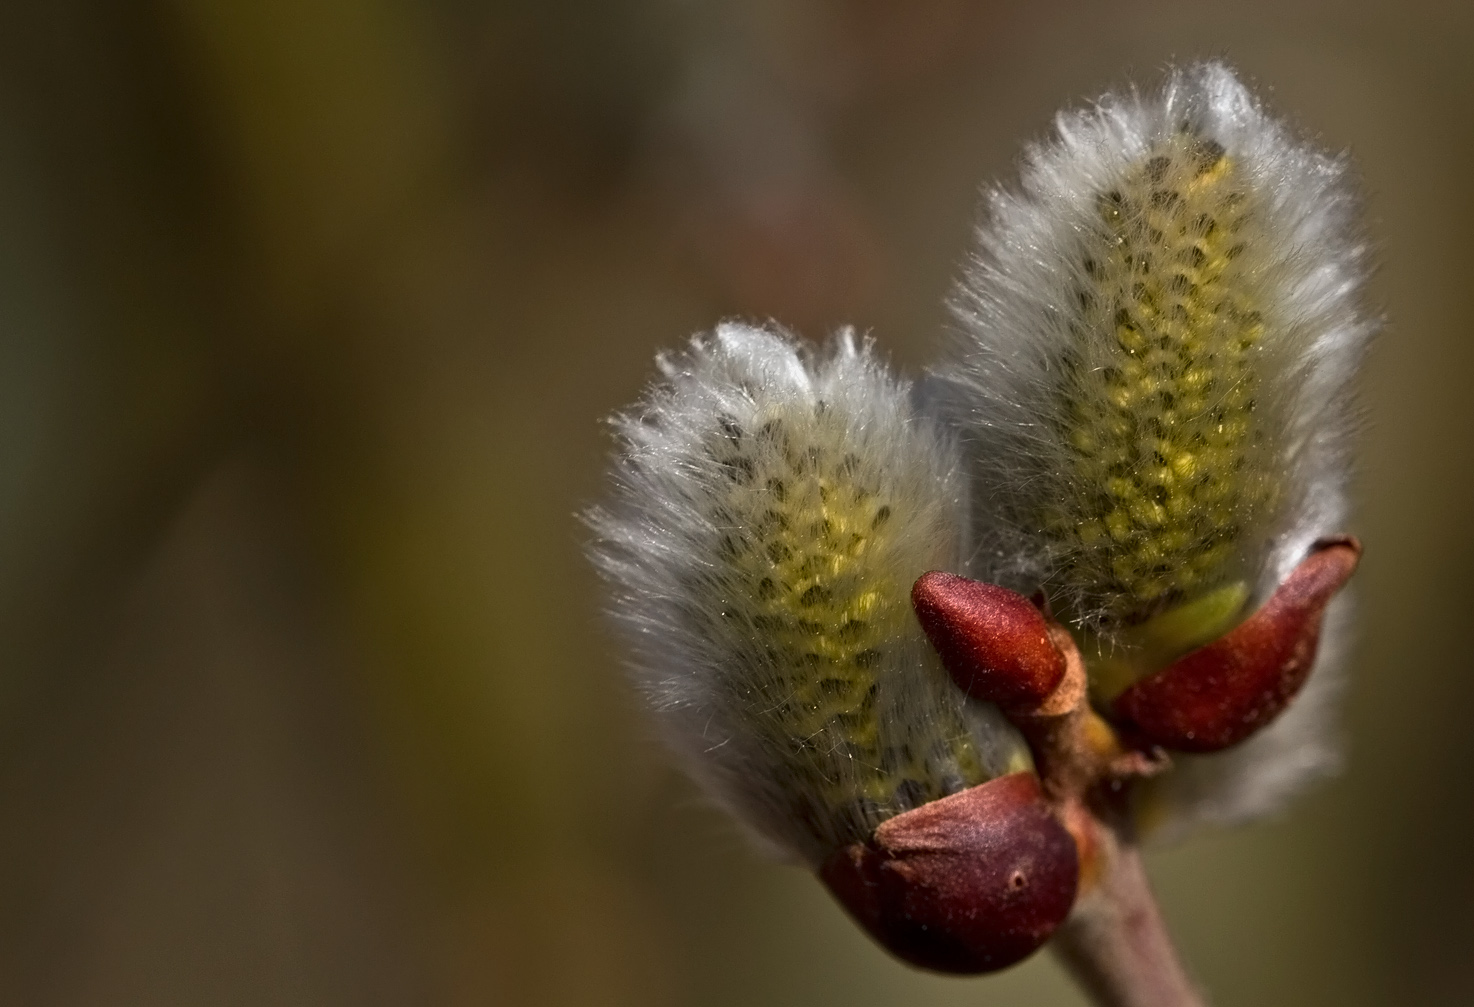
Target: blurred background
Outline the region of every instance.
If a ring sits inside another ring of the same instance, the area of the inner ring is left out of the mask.
[[[1348,769],[1278,819],[1154,854],[1148,863],[1185,956],[1218,1005],[1474,1003],[1474,857],[1474,674],[1460,642],[1474,598],[1474,416],[1470,236],[1474,231],[1474,8],[1462,2],[998,3],[985,0],[567,0],[171,0],[130,4],[53,0],[0,4],[0,998],[15,1004],[845,1005],[1082,1004],[1047,954],[993,979],[958,981],[912,973],[869,945],[808,875],[761,861],[671,768],[625,686],[574,515],[600,495],[610,413],[639,394],[657,352],[728,316],[778,320],[814,337],[853,322],[912,374],[932,356],[946,320],[941,301],[966,246],[979,183],[1011,174],[1022,142],[1044,133],[1055,110],[1133,78],[1152,85],[1169,59],[1229,57],[1280,112],[1359,162],[1382,266],[1372,296],[1392,322],[1366,369],[1358,515],[1360,643],[1347,705]]]

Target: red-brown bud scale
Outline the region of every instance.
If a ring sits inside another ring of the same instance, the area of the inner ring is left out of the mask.
[[[1045,615],[1028,599],[1004,588],[936,570],[922,575],[913,585],[912,602],[920,623],[958,687],[971,696],[1007,708],[1032,706],[1047,697],[1065,673],[1065,659],[1051,640]]]
[[[821,868],[821,877],[839,901],[882,946],[912,965],[947,973],[975,974],[1000,970],[1028,956],[1047,940],[1073,907],[1080,869],[1075,842],[1046,805],[1036,776],[1029,772],[1004,776],[896,816],[881,824],[867,843],[854,843],[837,850]]]
[[[1153,742],[1182,752],[1213,752],[1239,743],[1270,722],[1288,705],[1304,683],[1314,663],[1324,608],[1353,573],[1362,550],[1356,539],[1348,537],[1320,541],[1262,607],[1231,632],[1129,687],[1113,702],[1115,718],[1134,727]]]

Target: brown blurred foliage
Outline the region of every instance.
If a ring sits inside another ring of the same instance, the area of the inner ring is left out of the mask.
[[[126,5],[60,0],[0,7],[0,874],[0,999],[21,1004],[370,1003],[627,1005],[1081,1003],[1046,956],[995,979],[964,983],[911,973],[870,946],[808,876],[757,860],[667,763],[624,686],[573,515],[600,493],[605,414],[636,396],[655,352],[728,315],[777,319],[812,336],[854,322],[908,370],[924,365],[946,321],[940,302],[966,244],[978,182],[1008,175],[1021,140],[1041,134],[1054,110],[1179,58],[1227,55],[1321,141],[1358,157],[1383,267],[1374,293],[1392,321],[1365,379],[1359,653],[1348,704],[1349,772],[1279,820],[1160,853],[1151,864],[1186,955],[1219,1004],[1452,1004],[1473,1001],[1469,785],[1474,769],[1474,680],[1457,635],[1469,620],[1474,356],[1465,243],[1474,231],[1474,15],[1464,3],[1255,0],[1246,4],[816,0],[566,2],[184,0]]]

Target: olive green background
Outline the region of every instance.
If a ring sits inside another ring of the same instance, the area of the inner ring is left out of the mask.
[[[1153,83],[1168,59],[1228,56],[1286,116],[1359,162],[1381,266],[1370,294],[1391,321],[1365,372],[1356,533],[1366,540],[1345,772],[1275,820],[1154,854],[1148,863],[1185,956],[1218,1005],[1474,1003],[1474,858],[1470,857],[1474,682],[1463,640],[1471,624],[1474,226],[1474,7],[1460,3],[995,3],[840,0],[410,3],[393,0],[177,0],[127,5],[60,0],[0,7],[0,999],[19,1004],[885,1005],[1082,1003],[1048,954],[994,979],[953,980],[912,973],[870,946],[807,875],[759,860],[671,766],[623,682],[573,515],[599,495],[607,437],[599,418],[632,399],[652,373],[652,355],[727,316],[780,320],[814,337],[853,322],[912,374],[932,355],[946,318],[940,302],[966,245],[978,183],[1010,174],[1022,141],[1043,134],[1055,109],[1134,78]]]

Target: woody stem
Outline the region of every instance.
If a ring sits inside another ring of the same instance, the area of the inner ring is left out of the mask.
[[[1120,840],[1112,829],[1100,828],[1099,875],[1095,888],[1083,896],[1068,921],[1055,933],[1054,948],[1069,970],[1099,1007],[1201,1007],[1205,1002],[1185,973],[1173,947],[1151,891],[1136,846]]]
[[[1054,936],[1054,947],[1073,975],[1099,1007],[1201,1007],[1204,1003],[1179,961],[1150,888],[1121,800],[1121,794],[1140,778],[1160,771],[1167,765],[1164,753],[1136,750],[1124,745],[1114,729],[1091,709],[1087,695],[1085,669],[1077,648],[1063,627],[1051,623],[1050,632],[1066,663],[1066,672],[1054,692],[1029,712],[1013,710],[1010,717],[1029,742],[1045,791],[1062,822],[1076,839],[1081,865],[1081,889],[1075,909]]]

